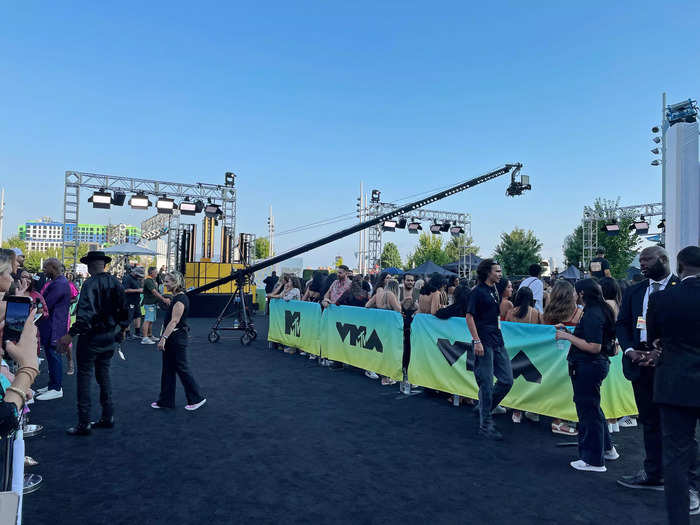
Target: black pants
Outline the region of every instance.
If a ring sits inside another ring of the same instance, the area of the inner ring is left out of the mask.
[[[636,403],[639,413],[639,421],[642,425],[645,450],[644,470],[649,478],[653,480],[660,480],[664,477],[662,453],[662,438],[661,419],[659,406],[653,402],[654,368],[648,367],[640,367],[640,378],[632,383]]]
[[[665,476],[665,496],[668,515],[670,524],[689,524],[689,488],[696,488],[696,481],[697,477],[696,468],[698,446],[695,437],[695,431],[697,423],[700,418],[700,407],[685,407],[665,405],[660,405],[663,440],[663,464]]]
[[[162,357],[161,391],[157,402],[159,406],[167,408],[175,408],[176,374],[179,378],[184,388],[188,404],[196,404],[204,399],[199,387],[189,368],[187,357],[187,333],[183,330],[175,332],[167,339]]]
[[[90,391],[92,374],[94,369],[95,377],[100,389],[100,401],[102,408],[102,417],[107,419],[113,417],[112,386],[111,388],[110,368],[111,360],[114,354],[113,350],[97,352],[92,349],[88,341],[80,341],[84,338],[79,337],[76,353],[77,373],[77,387],[78,419],[81,426],[90,423],[91,400]]]
[[[570,364],[570,375],[572,383],[576,408],[579,421],[578,430],[579,458],[592,466],[604,466],[604,451],[612,448],[611,438],[607,427],[605,418],[600,406],[600,388],[609,370],[609,363],[602,359],[591,361],[578,361]]]

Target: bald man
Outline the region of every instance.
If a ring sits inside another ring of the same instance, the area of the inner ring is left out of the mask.
[[[662,433],[659,407],[653,400],[653,393],[655,368],[648,366],[647,360],[652,349],[647,337],[646,316],[650,295],[676,285],[680,280],[671,274],[668,253],[659,246],[644,248],[640,255],[640,267],[645,280],[635,284],[625,291],[616,324],[616,336],[624,352],[622,360],[624,376],[632,382],[635,398],[639,413],[639,420],[643,428],[645,452],[644,468],[635,474],[621,477],[617,484],[633,489],[664,490],[662,448]]]

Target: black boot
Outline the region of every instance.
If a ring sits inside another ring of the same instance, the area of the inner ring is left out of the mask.
[[[66,429],[66,433],[70,435],[87,436],[91,434],[91,428],[90,424],[78,424],[77,426]]]
[[[91,425],[92,428],[106,428],[110,429],[114,427],[115,421],[113,416],[109,418],[107,418],[103,417],[99,420],[96,422],[92,422]]]

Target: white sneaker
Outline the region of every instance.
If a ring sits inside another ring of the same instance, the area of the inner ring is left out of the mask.
[[[612,424],[613,432],[620,432],[620,427],[618,423],[619,422],[616,422]]]
[[[695,515],[700,514],[700,499],[697,491],[693,489],[689,489],[689,504],[690,502],[689,513],[691,515]]]
[[[628,416],[624,416],[618,420],[618,424],[620,428],[626,428],[637,427],[638,425],[637,421],[635,418]]]
[[[48,390],[42,394],[41,394],[36,397],[37,400],[42,401],[56,399],[63,397],[63,393],[62,389],[60,390]]]
[[[379,376],[374,372],[366,370],[364,375],[371,379],[375,379],[375,380],[379,378]]]
[[[574,469],[583,471],[602,472],[606,472],[607,468],[604,466],[593,466],[589,464],[582,460],[571,461],[570,464]]]
[[[185,409],[189,411],[193,411],[196,410],[205,404],[207,400],[205,397],[203,400],[198,403],[191,405],[187,405],[186,404]]]
[[[619,459],[620,456],[615,447],[613,446],[611,449],[604,452],[604,459],[606,460],[613,461]]]
[[[37,394],[42,394],[48,391],[48,386],[41,388],[37,390],[36,391]]]
[[[492,410],[492,415],[502,415],[507,413],[505,412],[507,412],[505,408],[499,405]]]
[[[150,338],[146,337],[141,339],[141,344],[148,345],[156,344],[157,341],[152,340],[154,339],[148,339]]]

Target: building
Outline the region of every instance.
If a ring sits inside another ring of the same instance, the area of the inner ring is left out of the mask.
[[[100,246],[124,242],[137,243],[141,237],[141,228],[123,224],[115,225],[81,224],[77,225],[68,224],[66,241],[72,241],[76,240],[80,243],[96,244]],[[18,228],[19,237],[26,242],[28,251],[44,251],[48,249],[61,247],[63,240],[63,223],[55,221],[48,217],[43,217],[38,221],[25,223]]]

